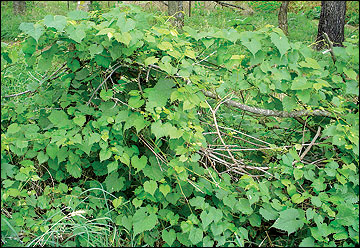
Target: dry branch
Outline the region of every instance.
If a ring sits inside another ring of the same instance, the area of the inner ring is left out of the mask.
[[[284,118],[291,118],[303,116],[315,116],[332,117],[332,114],[330,112],[323,110],[302,110],[289,112],[285,111],[280,111],[265,109],[263,109],[242,104],[232,100],[228,100],[224,103],[229,106],[238,108],[247,112],[248,112],[265,116],[272,116]],[[215,94],[211,92],[203,90],[204,95],[211,98],[216,99],[220,98]]]
[[[219,1],[213,1],[220,5],[226,7],[239,8],[237,9],[246,10],[242,7],[231,4]]]

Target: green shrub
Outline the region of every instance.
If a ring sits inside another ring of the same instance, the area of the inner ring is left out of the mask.
[[[334,49],[337,59],[335,65],[328,54],[319,55],[300,42],[290,43],[280,29],[270,25],[255,31],[238,32],[234,29],[211,28],[199,31],[186,26],[181,34],[161,18],[156,22],[153,16],[132,5],[123,5],[104,14],[73,11],[66,16],[48,16],[38,23],[21,23],[20,28],[27,36],[20,46],[24,57],[16,58],[10,46],[2,45],[2,75],[16,62],[40,73],[27,86],[26,98],[3,96],[1,113],[2,241],[4,245],[43,246],[244,246],[256,244],[283,246],[353,246],[359,244],[358,199],[359,194],[358,163],[359,159],[358,106],[354,100],[358,95],[359,56],[357,39],[347,40],[342,47]],[[235,45],[239,47],[234,54],[228,53]]]

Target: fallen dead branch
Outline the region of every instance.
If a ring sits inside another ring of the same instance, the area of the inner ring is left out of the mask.
[[[247,112],[248,112],[264,116],[271,116],[285,118],[293,118],[303,116],[315,116],[332,117],[332,114],[330,112],[323,110],[302,110],[289,112],[285,111],[280,111],[265,109],[263,109],[242,104],[238,102],[232,100],[228,100],[224,102],[224,103],[229,106],[238,108]],[[219,99],[219,97],[215,94],[211,92],[203,90],[204,95],[211,98],[215,99]]]

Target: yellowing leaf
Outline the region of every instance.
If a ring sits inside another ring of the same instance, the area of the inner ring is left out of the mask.
[[[166,196],[171,190],[170,186],[167,184],[162,184],[159,186],[159,190],[166,198]]]
[[[145,59],[144,64],[145,62],[145,66],[147,66],[151,64],[154,64],[160,60],[154,56],[150,56],[152,57],[147,57],[149,58]]]

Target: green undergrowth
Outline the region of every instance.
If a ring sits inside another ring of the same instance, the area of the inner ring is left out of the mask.
[[[334,48],[336,63],[328,53],[322,54],[309,48],[308,43],[290,41],[279,28],[269,25],[253,30],[242,30],[235,27],[211,27],[199,30],[186,25],[181,33],[174,29],[166,19],[143,11],[138,6],[123,5],[106,13],[73,11],[65,15],[48,15],[37,23],[24,22],[20,26],[24,40],[18,45],[1,44],[1,76],[6,82],[7,92],[1,92],[1,241],[3,246],[224,246],[354,246],[359,244],[359,166],[359,142],[358,89],[359,59],[358,36],[348,37],[343,47]],[[27,92],[17,96],[12,96],[21,86]],[[18,80],[24,80],[22,86],[13,85]]]

